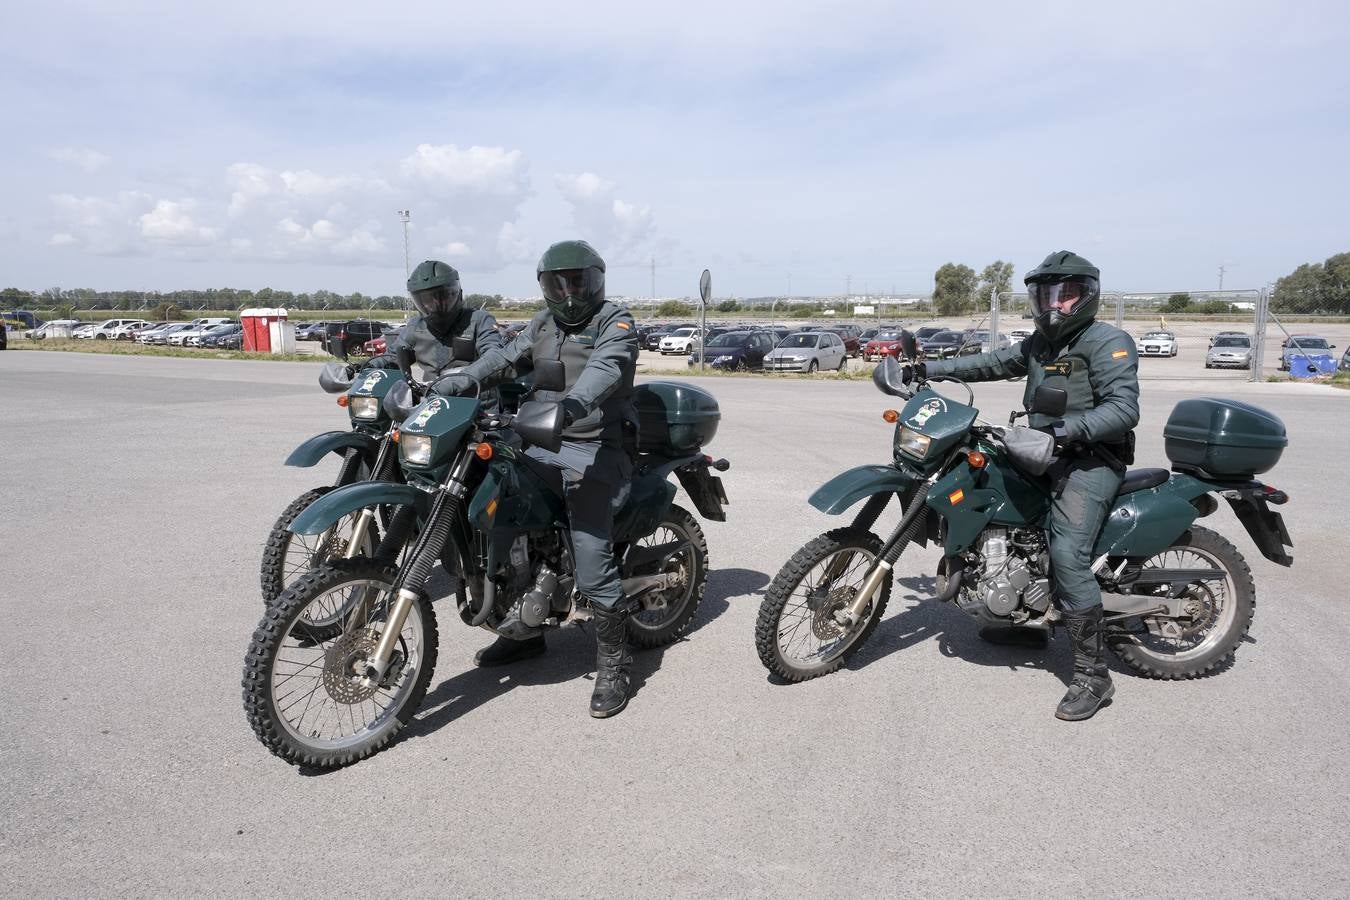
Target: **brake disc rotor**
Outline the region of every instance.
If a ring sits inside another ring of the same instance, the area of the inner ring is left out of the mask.
[[[377,644],[377,636],[369,630],[340,636],[325,654],[323,681],[327,693],[337,702],[349,705],[362,702],[373,697],[378,684],[362,685],[366,661],[374,651]]]
[[[854,591],[849,587],[839,587],[830,592],[815,606],[812,617],[812,631],[817,638],[823,641],[833,640],[844,634],[846,628],[838,622],[836,615],[843,610],[852,602]]]

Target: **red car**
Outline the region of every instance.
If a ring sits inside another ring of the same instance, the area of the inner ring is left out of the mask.
[[[381,336],[365,342],[362,346],[362,351],[364,355],[371,356],[376,356],[383,355],[386,351],[387,346],[385,337]]]
[[[865,344],[863,351],[863,359],[869,361],[878,360],[886,356],[896,356],[898,351],[900,331],[881,331]]]

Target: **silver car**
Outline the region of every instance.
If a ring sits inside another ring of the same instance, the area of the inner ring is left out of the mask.
[[[1206,356],[1205,369],[1228,367],[1247,369],[1251,368],[1252,350],[1250,338],[1244,335],[1223,335],[1215,338]]]
[[[769,372],[780,371],[794,371],[811,373],[825,369],[843,370],[847,360],[846,349],[840,337],[832,332],[817,331],[792,333],[785,338],[764,358],[764,370]]]

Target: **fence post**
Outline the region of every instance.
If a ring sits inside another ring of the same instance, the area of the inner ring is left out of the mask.
[[[991,339],[990,345],[991,351],[999,349],[1000,321],[1000,311],[999,296],[996,288],[991,290],[989,315]]]
[[[1264,358],[1269,296],[1264,286],[1258,293],[1256,303],[1253,331],[1253,352],[1249,380],[1253,382],[1259,382],[1263,380]]]
[[[1117,293],[1115,296],[1115,326],[1119,329],[1124,330],[1124,299],[1123,294]]]

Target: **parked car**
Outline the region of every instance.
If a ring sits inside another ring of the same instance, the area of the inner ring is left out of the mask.
[[[862,343],[859,339],[860,331],[855,325],[842,325],[827,329],[840,337],[844,344],[846,352],[852,359],[861,356],[862,350]]]
[[[138,341],[147,345],[166,345],[170,336],[195,327],[187,322],[170,323],[162,329],[153,329],[140,335]]]
[[[238,324],[232,320],[228,319],[213,319],[169,335],[166,339],[167,344],[176,346],[189,347],[198,346],[200,338],[214,328],[224,325]]]
[[[1242,334],[1230,334],[1213,337],[1205,361],[1205,368],[1233,367],[1247,369],[1251,368],[1252,354],[1252,347],[1250,338]]]
[[[660,341],[681,328],[695,328],[695,326],[686,322],[685,324],[668,324],[658,326],[647,334],[646,341],[642,346],[646,349],[653,350],[659,350]]]
[[[129,341],[134,340],[135,333],[140,330],[151,327],[156,323],[151,322],[144,320],[133,320],[113,329],[110,334],[110,339]]]
[[[900,331],[880,331],[864,346],[863,359],[869,362],[880,359],[886,356],[897,356],[900,336]]]
[[[1339,370],[1344,371],[1350,371],[1350,346],[1348,346],[1341,359],[1339,366]]]
[[[682,327],[661,338],[658,348],[662,356],[672,353],[685,354],[691,352],[698,331],[697,327]]]
[[[1331,355],[1330,351],[1336,349],[1335,344],[1330,344],[1326,338],[1314,335],[1293,335],[1284,342],[1279,367],[1282,372],[1290,369],[1291,360],[1299,356],[1317,357]]]
[[[710,338],[704,347],[691,352],[688,363],[693,368],[706,356],[707,364],[713,368],[731,370],[762,369],[765,357],[772,351],[777,343],[773,334],[767,331],[733,330]]]
[[[1175,334],[1165,330],[1154,330],[1145,333],[1138,343],[1138,356],[1143,357],[1148,356],[1175,357],[1178,351]]]
[[[112,338],[116,331],[129,324],[138,323],[144,320],[120,318],[122,319],[109,319],[90,327],[89,331],[78,336],[85,339],[96,339],[103,340]]]
[[[326,328],[329,323],[326,321],[315,321],[298,324],[296,328],[296,341],[322,341]]]
[[[922,355],[924,359],[940,360],[961,356],[975,355],[980,352],[978,343],[968,339],[963,333],[954,331],[944,331],[932,336],[925,341],[922,347]]]
[[[240,330],[220,338],[216,348],[224,350],[241,350],[243,343],[243,331],[241,326]]]
[[[995,346],[991,330],[973,330],[968,333],[968,339],[979,344],[979,352],[984,353],[991,352]],[[997,344],[997,349],[1005,349],[1011,347],[1011,341],[1007,335],[999,334]]]
[[[387,349],[387,339],[383,335],[366,342],[362,347],[362,354],[369,356],[379,356],[384,354]]]
[[[323,343],[325,351],[337,357],[344,358],[363,347],[365,343],[382,335],[383,323],[367,320],[351,320],[349,321],[329,323]]]
[[[842,339],[831,331],[799,332],[788,335],[764,359],[764,371],[800,371],[810,373],[823,369],[844,369],[847,357]]]
[[[793,333],[793,329],[783,326],[774,326],[767,329],[775,338],[775,346],[779,345],[784,340]]]
[[[84,323],[77,319],[58,319],[48,321],[24,332],[24,337],[31,340],[41,340],[51,336],[55,331],[68,328],[73,329],[81,327]]]
[[[1208,346],[1212,348],[1217,340],[1222,337],[1245,336],[1247,332],[1237,331],[1220,331],[1209,338],[1209,342]]]
[[[205,348],[212,348],[221,347],[224,340],[238,335],[242,337],[242,324],[234,323],[214,327],[194,339],[196,343],[193,345]]]
[[[72,330],[72,337],[76,339],[92,339],[94,330],[100,327],[95,323],[87,323],[77,327]]]

